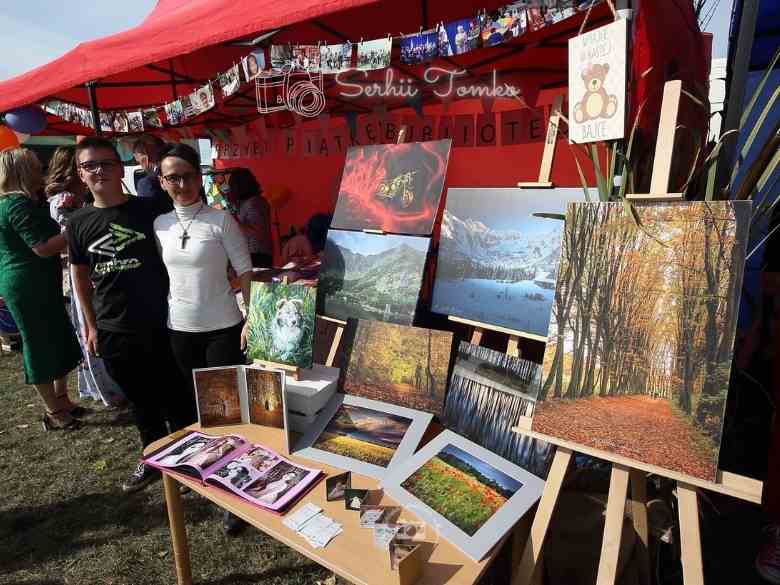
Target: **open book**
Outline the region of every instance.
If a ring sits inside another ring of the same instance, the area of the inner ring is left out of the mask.
[[[157,450],[144,459],[144,463],[160,469],[171,470],[200,480],[204,483],[225,489],[246,500],[267,510],[280,513],[295,502],[313,486],[322,474],[320,470],[304,467],[290,461],[263,446],[250,443],[237,435],[214,436],[195,431],[191,431],[180,438]]]

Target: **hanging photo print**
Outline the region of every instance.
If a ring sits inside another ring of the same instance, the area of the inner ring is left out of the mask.
[[[129,132],[144,132],[144,126],[142,113],[139,111],[135,111],[133,112],[127,112],[127,116],[129,129]]]
[[[434,31],[420,33],[400,38],[400,48],[401,52],[400,59],[403,64],[413,65],[425,62],[434,59],[438,53],[438,33]]]
[[[99,115],[100,127],[102,132],[112,132],[113,128],[112,120],[112,116],[110,112],[100,112]]]
[[[454,21],[440,26],[439,33],[439,54],[445,56],[460,55],[480,47],[481,40],[479,19],[475,18],[470,18]]]
[[[145,127],[162,128],[163,124],[158,111],[156,108],[149,108],[151,109],[142,110],[141,115],[142,113],[143,123]]]
[[[335,74],[351,68],[352,64],[352,42],[347,42],[343,44],[331,45],[322,45],[320,48],[320,64],[321,72],[327,74]]]
[[[622,139],[625,135],[626,69],[627,51],[627,21],[623,19],[575,37],[569,40],[569,110],[568,114],[570,141],[580,144],[600,141]]]
[[[256,78],[266,67],[264,50],[260,49],[251,53],[245,57],[241,61],[246,81],[250,81]],[[237,89],[237,88],[230,93],[234,93]]]
[[[517,32],[516,23],[520,18],[521,8],[516,5],[508,5],[491,12],[483,15],[482,20],[482,40],[483,46],[488,47],[499,45],[516,36],[515,32]]]
[[[215,104],[215,100],[213,90],[209,82],[197,90],[190,95],[190,100],[196,115],[207,111],[213,108]]]
[[[184,121],[182,104],[180,100],[176,100],[176,101],[166,104],[165,109],[167,121],[168,125],[179,125]],[[102,123],[102,113],[101,115],[101,125]]]
[[[270,49],[271,66],[274,70],[281,71],[289,69],[292,65],[292,47],[289,45],[272,45]]]
[[[316,45],[297,45],[292,48],[292,65],[295,70],[303,71],[318,72],[320,68],[320,47]]]
[[[223,97],[226,98],[237,92],[241,83],[239,71],[239,67],[237,64],[219,75],[218,80]]]
[[[128,117],[126,112],[122,111],[115,111],[112,122],[113,127],[113,131],[117,133],[129,133],[129,122]]]
[[[357,50],[357,68],[363,70],[371,70],[387,68],[390,64],[392,41],[391,37],[383,38],[359,43]]]

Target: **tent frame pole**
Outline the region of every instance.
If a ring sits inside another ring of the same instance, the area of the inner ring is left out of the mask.
[[[93,80],[85,83],[88,94],[90,108],[93,118],[93,127],[96,135],[101,137],[103,133],[101,128],[96,91],[97,82]]]

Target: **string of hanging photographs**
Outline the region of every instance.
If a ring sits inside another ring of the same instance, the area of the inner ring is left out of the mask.
[[[437,58],[460,55],[479,48],[496,46],[564,20],[596,4],[602,0],[520,0],[490,12],[484,11],[476,16],[438,24],[434,29],[395,38],[391,36],[357,43],[356,69],[367,71],[388,68],[390,64],[393,41],[397,39],[400,50],[400,63],[407,65],[417,65]],[[353,69],[353,42],[334,45],[271,45],[268,61],[264,49],[259,48],[242,58],[240,63],[219,74],[216,79],[222,98],[226,99],[239,91],[242,83],[295,71],[324,74],[336,74]],[[180,125],[214,108],[216,101],[214,84],[210,81],[191,93],[166,104],[132,111],[99,111],[100,130],[107,133],[134,133]],[[91,109],[64,101],[52,100],[44,104],[45,111],[62,119],[89,128],[95,128]]]

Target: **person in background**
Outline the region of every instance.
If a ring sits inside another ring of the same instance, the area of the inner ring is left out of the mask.
[[[167,147],[161,154],[161,183],[173,202],[174,210],[158,217],[154,223],[154,232],[171,284],[168,296],[168,326],[171,345],[176,364],[194,396],[192,369],[244,364],[246,360],[242,352],[246,342],[243,318],[228,279],[228,263],[232,266],[237,276],[245,306],[249,306],[252,266],[247,241],[230,212],[209,207],[201,199],[201,176],[199,155],[190,146],[180,144]],[[225,513],[224,526],[227,534],[236,534],[245,524],[238,518]]]
[[[25,382],[35,387],[45,406],[42,422],[45,429],[71,429],[79,427],[77,416],[84,414],[70,400],[67,394],[67,375],[81,362],[82,354],[65,307],[62,286],[62,272],[59,255],[67,243],[57,224],[34,201],[42,182],[42,171],[40,162],[32,151],[21,148],[0,151],[0,293],[22,336]]]
[[[141,166],[145,173],[136,186],[137,196],[159,199],[166,206],[168,212],[172,208],[167,194],[161,187],[159,174],[160,154],[166,144],[159,138],[152,135],[144,135],[133,144],[133,156],[137,163]]]
[[[48,198],[51,217],[58,223],[63,231],[71,214],[85,205],[88,190],[78,175],[75,163],[75,146],[63,146],[56,149],[49,164],[48,172],[45,179],[45,192]],[[109,375],[102,360],[86,351],[84,340],[80,334],[83,316],[71,283],[69,290],[71,319],[84,355],[84,360],[78,367],[77,385],[79,397],[101,401],[107,406],[119,405],[124,402],[124,396],[116,383]]]
[[[229,197],[232,203],[238,210],[236,217],[242,233],[246,236],[253,267],[271,267],[273,259],[273,244],[271,232],[271,216],[269,203],[262,197],[260,186],[250,170],[243,168],[238,168],[231,173],[229,181]]]
[[[169,434],[167,423],[173,432],[193,422],[197,419],[194,399],[175,365],[166,325],[167,315],[168,275],[156,248],[153,226],[154,219],[172,205],[156,198],[128,197],[122,191],[122,163],[112,143],[100,137],[87,137],[76,146],[76,161],[80,178],[86,183],[94,198],[94,205],[77,211],[71,215],[67,230],[72,281],[84,315],[83,333],[86,347],[90,353],[102,357],[110,375],[118,384],[132,405],[136,423],[143,447]],[[160,472],[141,463],[121,487],[126,492],[136,492],[160,477]]]
[[[312,216],[308,221],[303,233],[292,237],[285,244],[282,251],[282,261],[284,265],[290,262],[302,265],[312,260],[321,253],[324,248],[327,237],[327,233],[332,216],[329,214],[320,213]]]

